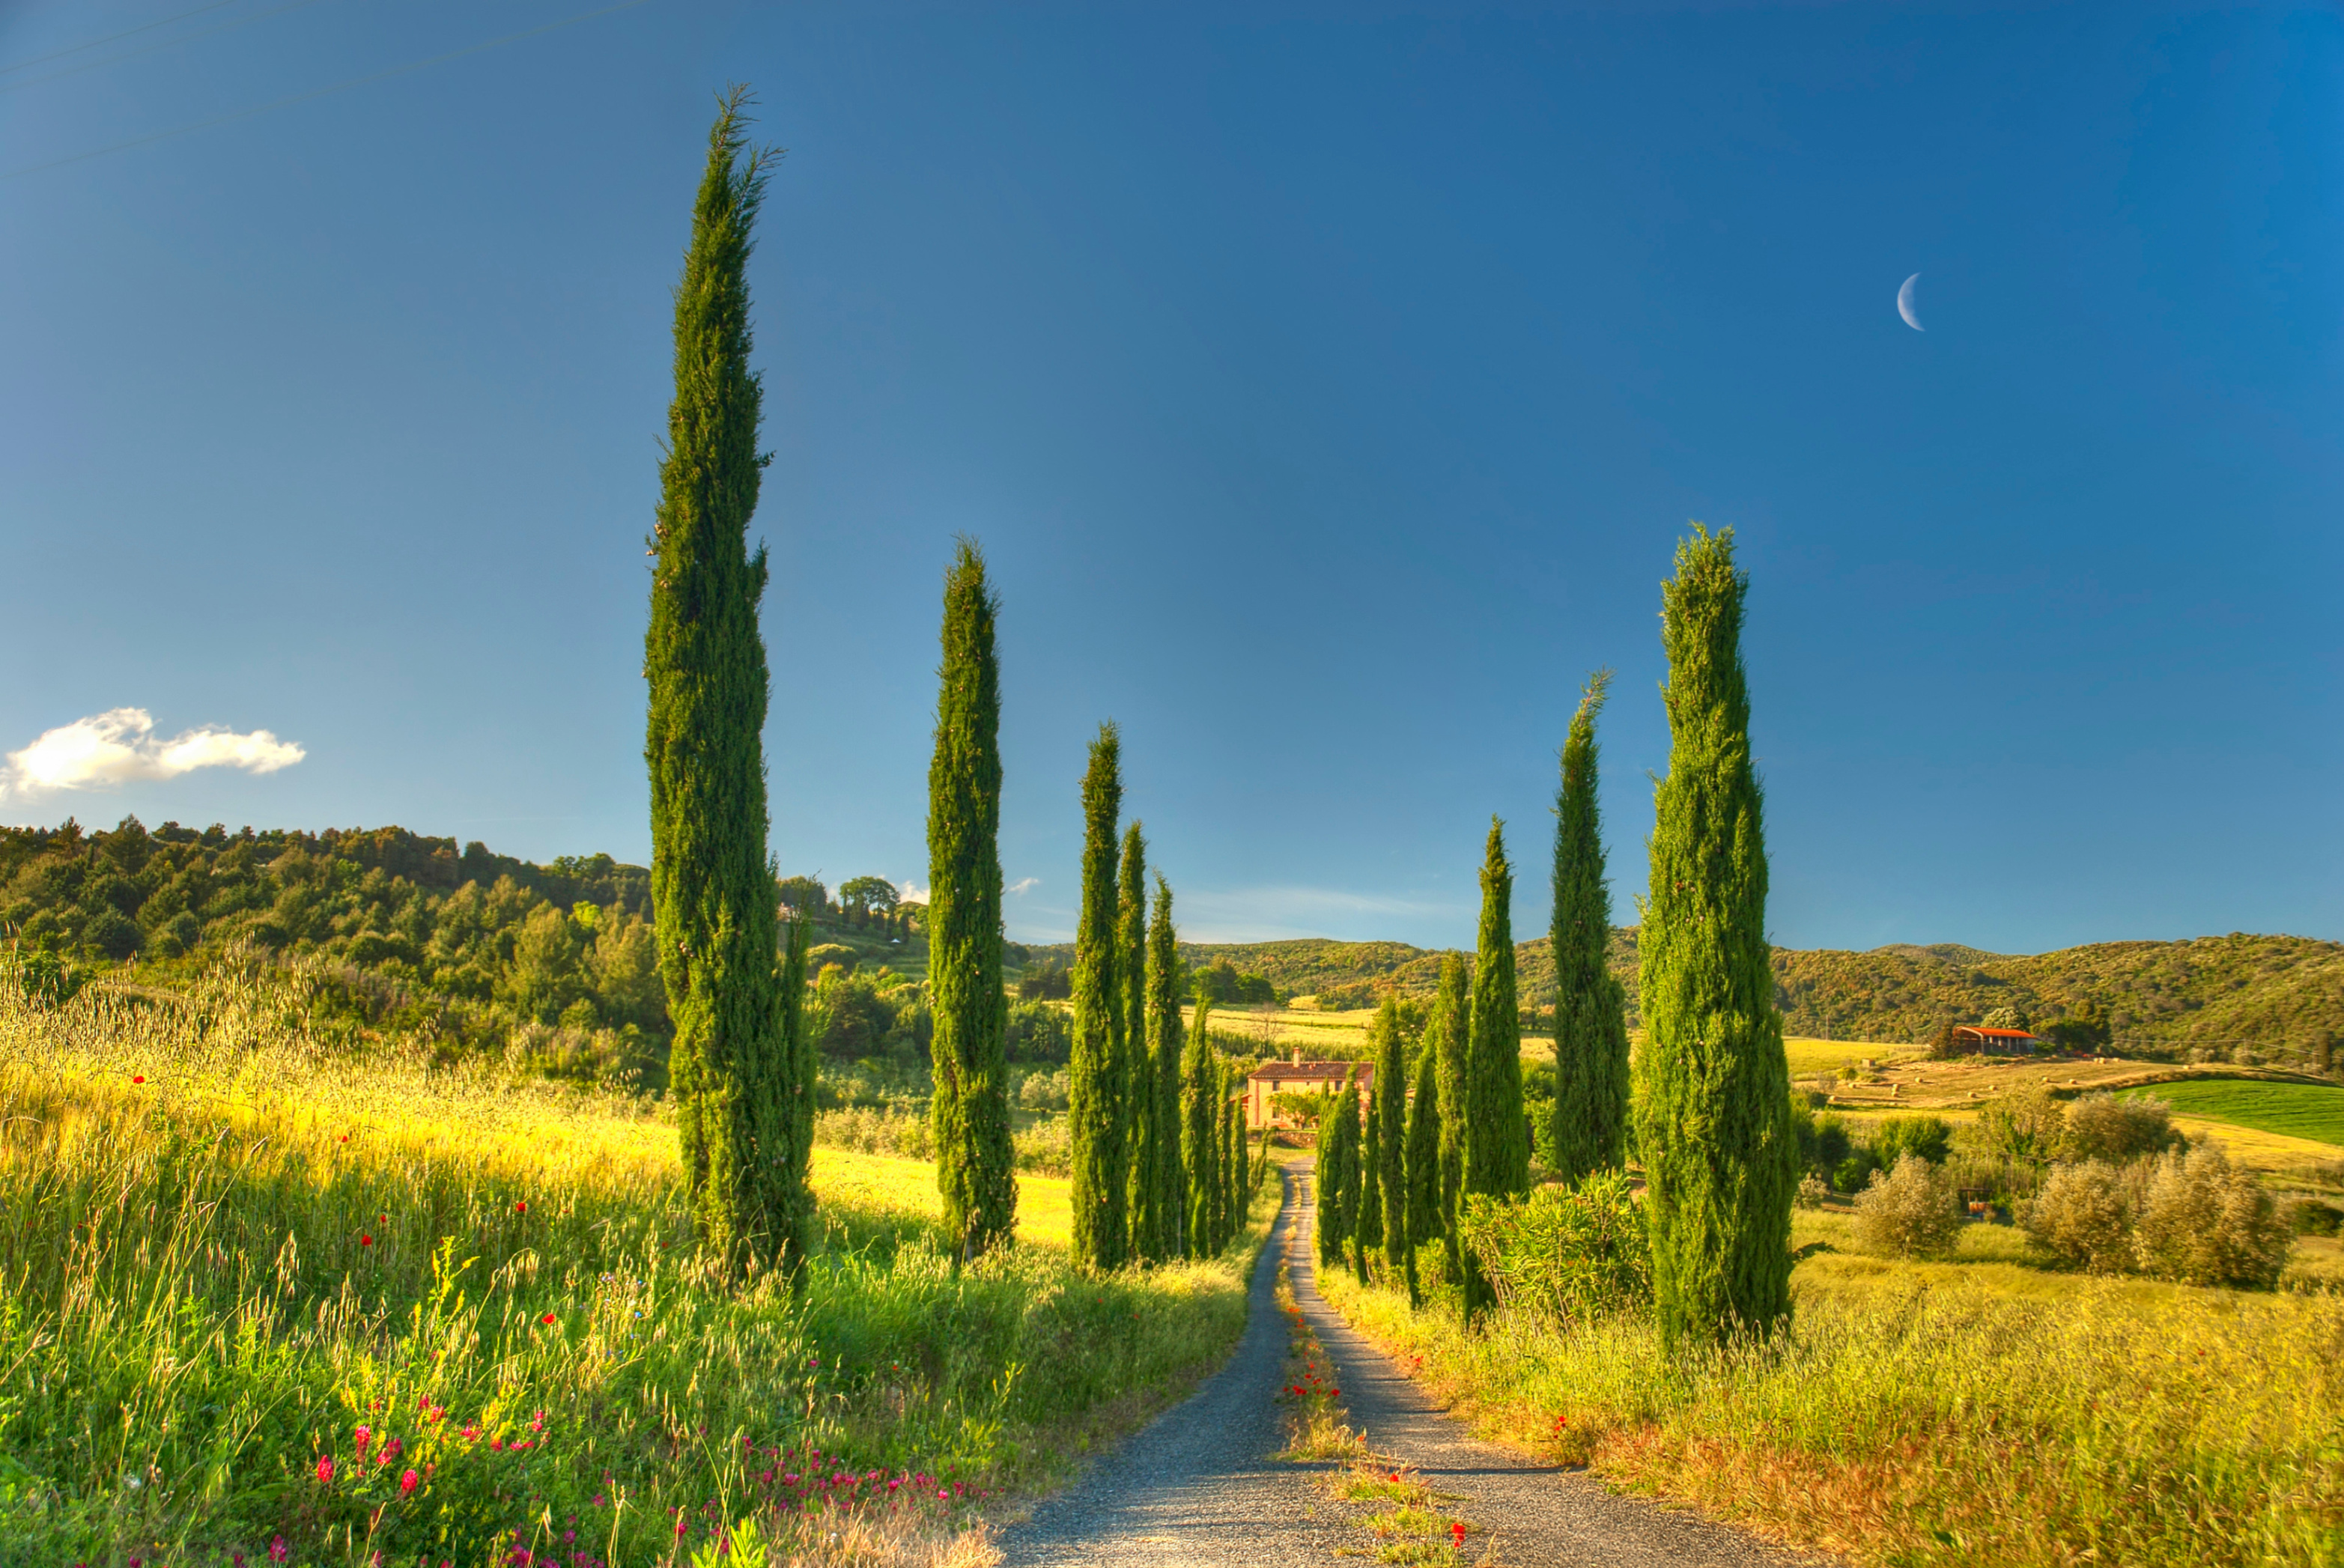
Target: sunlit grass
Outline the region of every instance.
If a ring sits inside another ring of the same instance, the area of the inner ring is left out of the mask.
[[[955,1270],[934,1235],[935,1173],[925,1163],[821,1150],[814,1166],[825,1239],[800,1296],[774,1277],[736,1287],[711,1275],[694,1248],[671,1128],[645,1104],[447,1068],[396,1047],[358,1057],[318,1047],[304,1031],[298,984],[223,973],[182,1004],[89,993],[52,1012],[0,986],[0,1563],[262,1561],[279,1539],[289,1562],[502,1561],[510,1532],[572,1564],[663,1563],[758,1516],[801,1547],[811,1517],[897,1539],[899,1562],[969,1561],[968,1497],[1042,1480],[1221,1353],[1242,1326],[1244,1257],[1094,1280],[1067,1266],[1064,1183],[1022,1178],[1029,1243]]]
[[[1916,1264],[1834,1251],[1798,1267],[1794,1326],[1772,1346],[1669,1361],[1649,1323],[1630,1320],[1565,1326],[1508,1310],[1469,1333],[1445,1306],[1412,1313],[1402,1292],[1362,1288],[1338,1270],[1321,1282],[1331,1301],[1491,1431],[1564,1462],[1586,1462],[1614,1482],[1680,1497],[1865,1563],[2067,1565],[2086,1562],[2182,1565],[2337,1563],[2344,1554],[2344,1301],[2327,1295],[2250,1295],[2142,1281],[2098,1281],[1997,1259]],[[1834,1222],[1803,1214],[1801,1234],[1813,1237]]]

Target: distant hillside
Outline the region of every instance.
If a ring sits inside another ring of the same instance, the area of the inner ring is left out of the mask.
[[[2113,1025],[2117,1050],[2144,1057],[2251,1061],[2322,1071],[2339,1070],[2338,1043],[2344,1038],[2344,944],[2292,936],[2235,934],[2181,941],[2093,944],[2037,956],[2004,956],[1956,945],[1885,946],[1867,952],[1775,949],[1777,998],[1793,1035],[1900,1043],[1925,1041],[1948,1022],[1974,1022],[1997,1007],[2012,1007],[2036,1027],[2078,1013],[2096,1010]],[[1394,942],[1348,943],[1307,939],[1255,944],[1183,944],[1183,956],[1194,966],[1225,959],[1240,971],[1262,974],[1288,996],[1312,996],[1353,987],[1423,996],[1434,992],[1440,954]],[[1553,977],[1545,938],[1516,947],[1524,1002],[1551,1004]],[[1611,966],[1627,986],[1632,1022],[1635,1020],[1636,931],[1614,930]],[[1035,948],[1063,958],[1070,948]]]

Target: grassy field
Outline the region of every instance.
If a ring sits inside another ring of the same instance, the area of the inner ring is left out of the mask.
[[[822,1150],[815,1164],[825,1239],[799,1296],[771,1276],[737,1288],[712,1276],[694,1251],[669,1127],[642,1105],[445,1068],[394,1048],[359,1057],[318,1047],[304,1031],[298,985],[217,975],[182,1003],[88,993],[56,1011],[0,990],[0,1564],[295,1563],[511,1563],[518,1549],[571,1568],[680,1563],[748,1520],[816,1563],[857,1551],[907,1563],[981,1561],[966,1533],[972,1499],[1046,1482],[1100,1435],[1127,1427],[1221,1354],[1243,1324],[1245,1244],[1223,1260],[1095,1280],[1066,1263],[1065,1184],[1023,1178],[1025,1244],[955,1270],[934,1233],[934,1172],[919,1162]]]
[[[2173,1082],[2126,1092],[2129,1095],[2152,1095],[2171,1104],[2177,1115],[2229,1123],[2274,1135],[2336,1146],[2344,1146],[2344,1087],[2279,1082],[2219,1079]]]
[[[1866,1564],[2073,1568],[2084,1563],[2188,1566],[2344,1563],[2344,1299],[2333,1294],[2246,1295],[2136,1280],[2101,1281],[2031,1267],[2025,1239],[2004,1228],[1969,1227],[1955,1259],[1920,1263],[1863,1252],[1844,1218],[1802,1213],[1796,1239],[1829,1246],[1797,1267],[1793,1328],[1773,1345],[1671,1362],[1648,1323],[1628,1320],[1567,1325],[1508,1308],[1479,1332],[1465,1332],[1446,1305],[1411,1312],[1403,1291],[1363,1288],[1332,1270],[1321,1286],[1358,1326],[1403,1358],[1422,1357],[1424,1377],[1487,1431],[1566,1462],[1585,1462],[1613,1484],[1691,1501],[1709,1512]]]

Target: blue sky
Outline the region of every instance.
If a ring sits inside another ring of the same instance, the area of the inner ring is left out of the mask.
[[[1746,649],[1768,804],[1774,940],[1804,947],[1955,940],[2004,951],[2247,929],[2344,937],[2337,505],[2344,481],[2344,25],[2331,10],[2056,6],[768,5],[659,0],[237,120],[205,123],[578,15],[579,0],[16,0],[0,13],[0,753],[124,707],[152,715],[81,788],[14,764],[0,819],[407,826],[529,855],[648,853],[639,669],[672,285],[716,86],[752,83],[781,164],[753,274],[773,462],[755,531],[773,544],[773,844],[785,869],[925,881],[923,812],[940,576],[954,532],[982,539],[1002,592],[1011,932],[1044,939],[1071,927],[1084,744],[1101,718],[1123,724],[1128,792],[1194,936],[1471,939],[1479,848],[1490,813],[1509,821],[1523,935],[1542,926],[1556,751],[1586,672],[1620,672],[1602,733],[1617,913],[1632,920],[1664,732],[1657,589],[1689,519],[1735,528],[1753,582]],[[172,754],[161,744],[206,725],[248,738]],[[1916,271],[1923,333],[1898,319],[1896,287]]]

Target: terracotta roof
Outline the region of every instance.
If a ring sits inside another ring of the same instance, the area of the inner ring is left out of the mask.
[[[1249,1076],[1249,1080],[1309,1081],[1313,1080],[1339,1081],[1347,1072],[1353,1072],[1363,1081],[1373,1077],[1373,1063],[1312,1061],[1300,1062],[1279,1061],[1267,1063],[1256,1068]]]
[[[1960,1026],[1958,1032],[1966,1032],[1986,1037],[2007,1038],[2036,1038],[2027,1029],[1980,1026]]]

